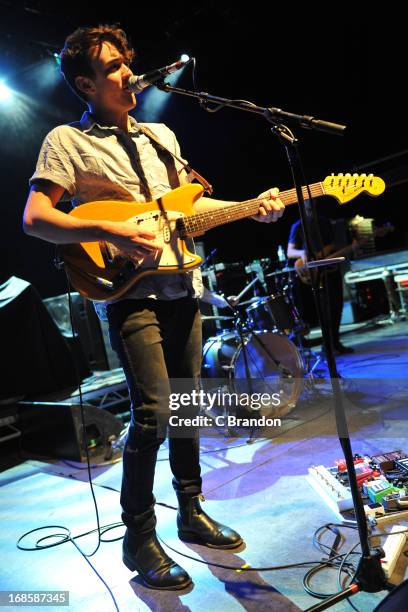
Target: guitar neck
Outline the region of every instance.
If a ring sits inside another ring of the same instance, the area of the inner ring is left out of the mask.
[[[257,198],[241,202],[237,204],[189,216],[183,218],[183,229],[181,233],[183,237],[195,236],[203,233],[209,229],[231,222],[247,218],[257,214],[262,198]],[[304,199],[309,199],[309,189],[313,198],[325,195],[325,191],[321,182],[302,187],[302,191]],[[280,200],[287,206],[298,202],[297,195],[295,188],[279,193]]]
[[[353,250],[354,246],[353,244],[350,244],[332,253],[328,253],[330,254],[328,256],[332,258],[334,257],[338,257],[347,254]]]

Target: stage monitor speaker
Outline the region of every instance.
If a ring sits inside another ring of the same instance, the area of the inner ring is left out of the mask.
[[[82,349],[90,369],[93,371],[100,370],[108,370],[120,367],[120,364],[116,354],[111,348],[108,331],[108,323],[100,321],[91,302],[76,292],[71,293],[73,318],[75,331],[79,338]],[[44,302],[47,308],[61,332],[65,337],[70,336],[72,339],[72,333],[69,308],[68,294],[65,294],[45,299]]]
[[[83,404],[85,424],[85,433],[83,427],[79,404],[68,403],[21,402],[18,406],[19,412],[19,427],[22,434],[22,448],[27,452],[84,462],[86,458],[86,445],[91,456],[100,454],[104,449],[108,450],[112,441],[118,438],[124,426],[121,419],[102,409],[88,404]]]
[[[10,277],[0,288],[1,377],[0,398],[20,398],[57,391],[77,386],[77,377],[74,360],[68,344],[44,306],[39,294],[30,283],[17,277]]]

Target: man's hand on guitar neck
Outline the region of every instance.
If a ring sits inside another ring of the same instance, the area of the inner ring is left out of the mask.
[[[257,198],[261,199],[258,214],[252,217],[251,218],[259,222],[264,222],[268,223],[277,221],[283,214],[285,207],[282,201],[278,198],[279,192],[279,188],[272,188],[260,194]]]
[[[260,222],[264,222],[268,223],[277,221],[283,214],[285,207],[283,203],[278,197],[280,189],[274,188],[264,192],[255,198],[254,201],[258,200],[259,204],[258,213],[250,218]],[[222,209],[235,206],[242,203],[240,202],[230,202],[207,197],[203,196],[194,203],[194,210],[196,214],[199,213],[211,212],[218,209]]]

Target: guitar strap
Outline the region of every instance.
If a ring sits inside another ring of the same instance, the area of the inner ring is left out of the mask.
[[[168,169],[169,180],[170,186],[173,188],[180,185],[180,174],[184,169],[188,175],[196,179],[203,187],[206,192],[211,195],[213,191],[212,185],[201,175],[196,171],[187,163],[164,146],[153,131],[147,127],[139,124],[141,131],[153,142],[153,146],[157,147],[164,152],[172,156],[172,158],[178,161],[183,167],[177,172],[174,162],[173,160],[173,167],[178,176],[178,184],[174,186],[174,181],[172,178],[171,173]]]
[[[211,195],[213,191],[212,185],[201,175],[197,172],[187,163],[176,155],[161,143],[159,139],[154,132],[145,126],[139,125],[141,131],[152,141],[152,145],[156,148],[166,153],[166,157],[170,158],[172,162],[171,166],[166,165],[169,179],[169,183],[173,190],[173,182],[171,174],[171,168],[178,179],[176,187],[181,186],[180,175],[183,170],[186,171],[189,176],[195,178],[203,187],[206,192]],[[191,288],[186,282],[184,275],[181,275],[181,283],[190,294]],[[167,214],[159,198],[157,202],[168,224]],[[174,160],[177,160],[182,166],[181,170],[177,171]],[[194,243],[190,239],[190,248],[195,251]]]

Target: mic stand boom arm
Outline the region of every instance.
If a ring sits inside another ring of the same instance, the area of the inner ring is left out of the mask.
[[[302,127],[306,129],[313,129],[339,135],[343,134],[347,126],[318,119],[312,116],[295,114],[273,107],[262,107],[245,100],[232,100],[212,95],[205,92],[198,92],[173,86],[163,82],[153,84],[158,88],[163,91],[170,93],[175,93],[191,97],[197,98],[202,105],[212,104],[217,106],[214,108],[206,109],[213,113],[224,107],[228,107],[249,112],[263,116],[268,120],[282,120],[296,121]]]

